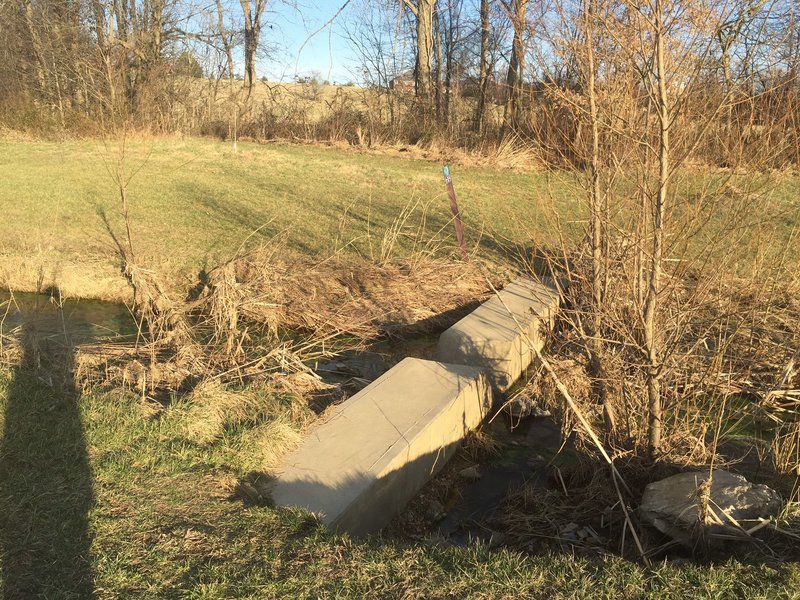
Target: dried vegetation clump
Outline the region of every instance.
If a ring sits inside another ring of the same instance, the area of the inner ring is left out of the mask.
[[[257,427],[263,425],[274,434],[275,441],[283,441],[277,446],[283,446],[298,440],[300,430],[313,419],[314,414],[306,402],[301,402],[302,392],[324,390],[326,385],[304,374],[295,374],[280,382],[273,382],[269,385],[251,386],[239,389],[231,389],[215,381],[204,382],[196,387],[188,397],[185,422],[187,438],[201,445],[211,444],[230,429],[245,427]]]
[[[316,377],[308,366],[315,360],[348,349],[362,348],[378,339],[424,334],[442,328],[485,296],[487,285],[481,266],[426,258],[391,260],[378,264],[339,255],[316,259],[284,252],[272,243],[241,254],[229,262],[201,274],[200,282],[185,301],[171,298],[149,273],[130,270],[129,280],[136,290],[136,311],[142,320],[142,333],[132,342],[98,344],[81,348],[76,361],[76,373],[82,385],[121,384],[151,398],[190,391],[205,382],[241,385],[275,380],[278,374],[286,386],[286,375],[301,373],[312,380]]]
[[[397,260],[375,263],[357,260],[350,257],[334,256],[320,260],[298,255],[279,255],[261,248],[209,273],[208,281],[199,298],[217,321],[218,332],[236,329],[237,318],[266,324],[273,334],[282,330],[309,331],[321,339],[345,335],[366,340],[383,335],[401,335],[434,331],[449,319],[441,314],[472,304],[486,295],[487,284],[479,266],[433,259]]]

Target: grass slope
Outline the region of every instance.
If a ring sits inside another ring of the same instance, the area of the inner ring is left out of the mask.
[[[344,247],[368,256],[380,255],[383,233],[409,204],[430,204],[426,214],[420,205],[409,220],[406,233],[413,232],[425,214],[430,235],[441,229],[450,238],[448,203],[438,163],[309,146],[240,144],[240,152],[233,155],[230,145],[210,140],[181,140],[129,141],[125,155],[126,172],[134,174],[129,187],[136,252],[183,291],[195,281],[199,269],[231,256],[248,236],[258,242],[288,229],[288,246],[303,252],[333,251]],[[40,269],[45,284],[56,284],[68,295],[111,297],[127,294],[114,269],[114,249],[99,213],[104,210],[116,231],[121,231],[119,196],[111,174],[118,166],[119,147],[88,141],[53,143],[0,140],[0,202],[5,216],[0,222],[0,266],[7,283],[20,290],[35,288]],[[518,241],[530,240],[527,231],[541,231],[553,203],[560,214],[575,214],[578,208],[571,177],[473,167],[454,167],[454,180],[467,224],[469,241],[475,244],[482,230],[490,225],[497,234]]]
[[[332,535],[306,515],[243,503],[231,496],[231,482],[245,475],[254,453],[249,427],[232,429],[211,445],[199,446],[187,440],[186,426],[187,405],[178,402],[154,417],[134,397],[124,394],[81,396],[71,392],[57,393],[25,372],[5,372],[0,379],[0,525],[0,586],[6,598],[221,598],[318,597],[377,598],[681,598],[792,598],[800,587],[800,569],[796,563],[777,568],[733,562],[715,565],[664,563],[649,569],[612,557],[577,557],[548,550],[530,555],[507,550],[489,552],[485,547],[451,548],[372,537],[362,542]]]

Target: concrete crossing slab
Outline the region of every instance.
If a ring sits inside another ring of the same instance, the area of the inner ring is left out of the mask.
[[[530,346],[528,339],[541,351],[547,331],[553,327],[560,300],[559,292],[553,287],[524,277],[517,279],[508,285],[496,296],[488,300],[441,335],[434,358],[445,363],[471,365],[485,370],[490,383],[499,392],[507,390],[530,364],[535,355]]]
[[[363,390],[342,404],[322,423],[314,428],[301,447],[287,457],[273,489],[272,498],[276,505],[300,507],[319,514],[324,522],[337,531],[360,535],[376,531],[387,524],[434,474],[442,468],[467,433],[479,425],[491,406],[491,390],[480,368],[407,358]]]

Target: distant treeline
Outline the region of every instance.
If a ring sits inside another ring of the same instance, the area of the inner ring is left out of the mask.
[[[188,0],[7,0],[0,5],[0,125],[38,135],[61,133],[96,136],[122,125],[162,133],[204,134],[233,137],[345,140],[353,144],[426,143],[484,149],[510,135],[536,150],[544,161],[579,166],[586,162],[588,116],[595,110],[601,148],[608,157],[621,156],[632,144],[646,147],[655,115],[649,86],[653,14],[665,14],[670,87],[678,92],[670,113],[676,125],[697,132],[683,158],[721,166],[743,164],[758,156],[760,165],[776,167],[800,164],[800,33],[794,0],[571,0],[537,4],[524,0],[350,0],[329,26],[347,38],[359,61],[360,85],[335,89],[322,85],[320,77],[304,77],[295,85],[270,84],[257,78],[257,65],[273,62],[271,6],[266,0],[219,0],[202,6]],[[587,86],[590,60],[593,86]]]

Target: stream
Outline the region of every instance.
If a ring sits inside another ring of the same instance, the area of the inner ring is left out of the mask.
[[[498,456],[478,466],[478,478],[465,486],[457,503],[452,506],[438,525],[438,533],[452,545],[465,546],[475,541],[489,544],[497,532],[486,528],[484,524],[492,518],[511,492],[525,485],[533,489],[543,490],[552,488],[548,465],[560,446],[560,428],[551,417],[527,417],[511,426],[511,421],[507,414],[499,414],[496,418],[483,426],[483,431],[490,436],[499,449]]]
[[[33,330],[39,340],[58,344],[71,345],[135,334],[137,330],[136,321],[126,305],[96,300],[76,299],[60,300],[54,296],[38,293],[12,293],[7,290],[0,290],[0,334],[14,336],[26,328]]]

